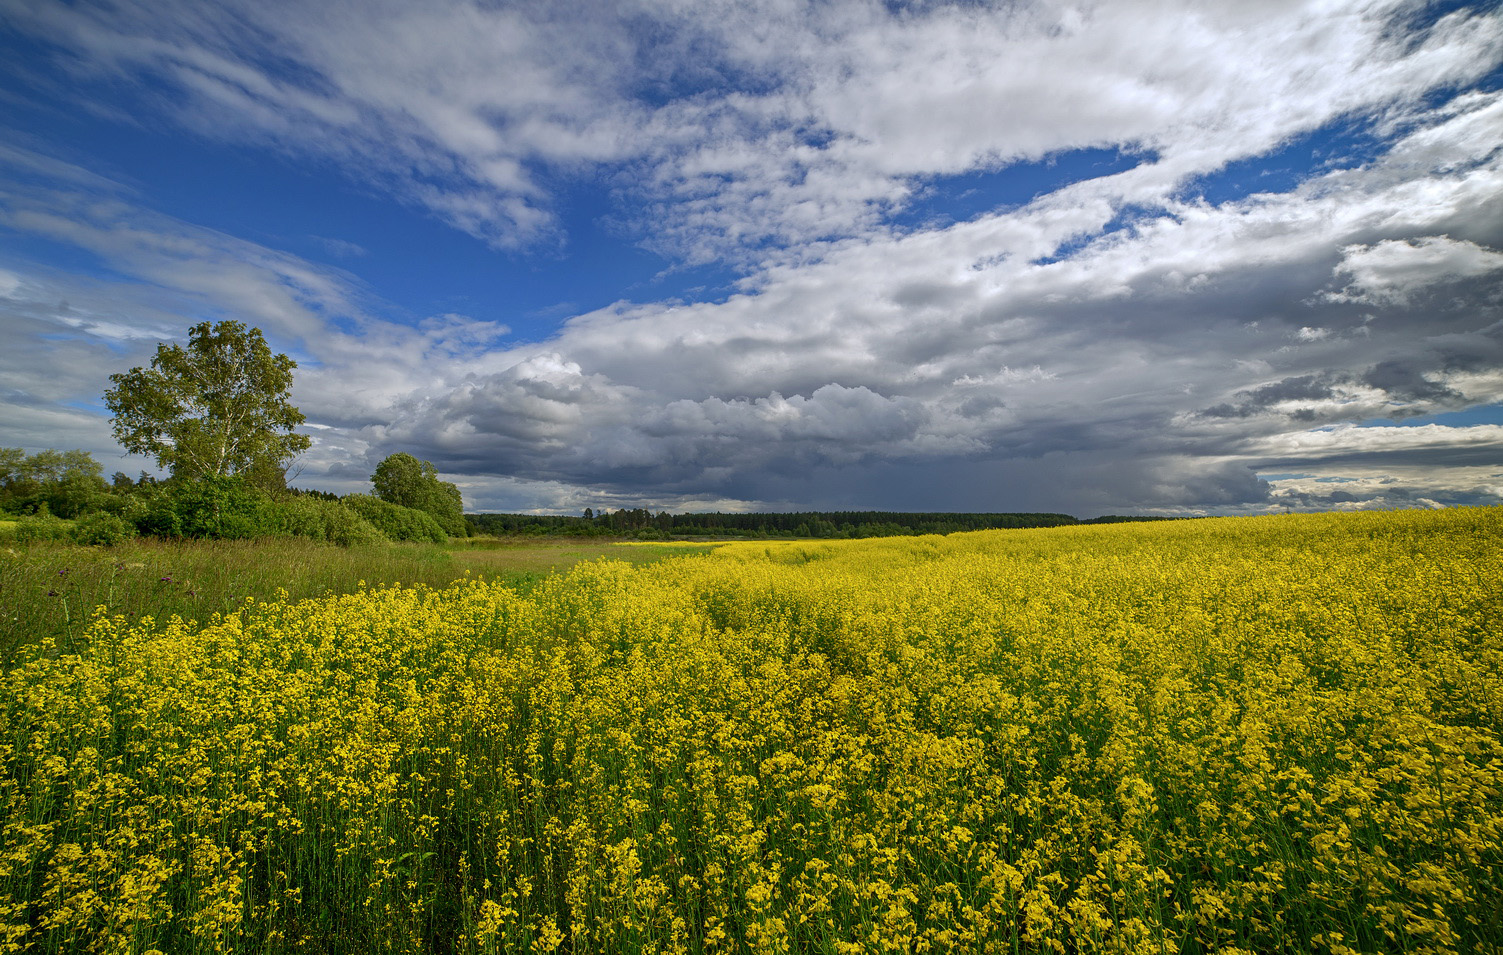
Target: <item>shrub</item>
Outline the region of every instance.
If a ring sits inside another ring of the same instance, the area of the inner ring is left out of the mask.
[[[182,536],[182,520],[176,509],[174,497],[165,483],[139,487],[128,497],[129,504],[121,508],[120,516],[134,524],[140,534],[158,537],[173,538]]]
[[[44,504],[36,514],[21,517],[17,520],[14,532],[14,539],[19,543],[28,543],[36,541],[55,541],[68,540],[70,536],[70,523],[52,515]]]
[[[344,547],[389,543],[389,538],[367,520],[352,510],[336,502],[320,502],[326,504],[326,540]]]
[[[327,523],[323,511],[311,500],[299,497],[280,497],[275,501],[273,522],[280,534],[320,541],[327,541]]]
[[[274,522],[280,533],[348,546],[383,543],[389,539],[359,513],[336,500],[326,500],[311,496],[290,496],[274,502]]]
[[[165,537],[236,539],[250,538],[276,533],[275,508],[265,493],[251,486],[239,477],[210,476],[191,480],[173,480],[153,488],[146,498],[144,511],[134,522],[142,533]]]
[[[106,512],[97,512],[77,522],[72,530],[72,537],[75,542],[86,545],[113,546],[119,544],[136,536],[135,527],[116,515]]]
[[[342,498],[341,503],[367,521],[392,541],[423,541],[441,543],[448,540],[444,530],[430,514],[415,509],[393,504],[365,494],[352,494]]]
[[[149,502],[152,498],[152,485],[143,485],[128,492],[115,492],[105,495],[102,502],[101,510],[118,517],[125,523],[134,529],[149,509]]]

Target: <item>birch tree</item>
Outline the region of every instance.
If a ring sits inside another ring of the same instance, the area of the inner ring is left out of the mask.
[[[161,344],[149,368],[138,367],[109,377],[114,386],[103,396],[113,414],[113,435],[128,452],[151,455],[175,477],[192,478],[240,474],[260,484],[277,483],[290,461],[312,444],[308,437],[292,431],[306,419],[289,401],[295,361],[286,355],[272,353],[259,330],[233,320],[213,324],[206,322],[190,328],[188,346]]]

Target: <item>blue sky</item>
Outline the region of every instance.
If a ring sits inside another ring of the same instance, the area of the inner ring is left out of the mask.
[[[86,448],[113,470],[150,466],[119,452],[100,398],[110,373],[148,362],[156,346],[204,320],[245,320],[301,362],[294,394],[314,440],[294,483],[341,491],[363,489],[375,462],[398,450],[431,460],[477,510],[868,508],[1178,513],[1499,503],[1503,485],[1503,16],[1495,3],[1165,3],[592,2],[49,2],[0,0],[0,446]]]

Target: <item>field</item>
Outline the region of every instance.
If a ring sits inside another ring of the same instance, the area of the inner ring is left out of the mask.
[[[0,547],[0,663],[6,663],[44,642],[70,649],[81,644],[96,607],[103,605],[131,619],[149,615],[164,620],[176,615],[188,621],[206,621],[214,614],[238,610],[245,600],[296,599],[353,592],[368,584],[407,583],[440,587],[470,576],[503,581],[515,587],[528,587],[546,574],[563,570],[583,560],[607,556],[640,563],[695,550],[699,545],[634,544],[628,548],[601,541],[511,541],[492,538],[457,539],[447,545],[409,544],[340,548],[294,537],[259,541],[163,541],[142,539],[107,549],[49,543]]]
[[[473,573],[445,586],[375,586],[309,601],[258,595],[199,623],[102,615],[81,632],[26,645],[0,687],[0,950],[177,952],[1501,952],[1503,936],[1503,510],[1461,509],[1079,527],[826,543],[738,544],[638,565],[607,559],[523,582]]]

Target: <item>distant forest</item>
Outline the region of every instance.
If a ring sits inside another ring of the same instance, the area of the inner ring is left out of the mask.
[[[658,538],[673,537],[802,538],[832,539],[951,533],[963,531],[1051,527],[1081,524],[1166,520],[1175,518],[1108,515],[1086,520],[1059,513],[980,513],[855,511],[764,513],[697,513],[673,514],[642,508],[595,512],[588,508],[581,517],[487,513],[465,515],[474,534],[502,536],[581,536]]]

